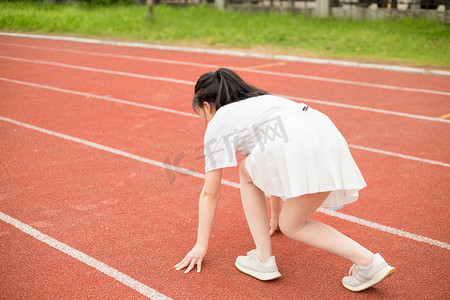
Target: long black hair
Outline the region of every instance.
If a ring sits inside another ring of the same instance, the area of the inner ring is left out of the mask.
[[[202,75],[198,80],[195,86],[195,94],[192,105],[195,112],[197,113],[197,108],[203,106],[203,102],[207,102],[215,107],[216,111],[225,105],[252,97],[269,94],[267,92],[248,84],[243,80],[233,71],[225,68],[220,68],[214,72],[208,72]]]

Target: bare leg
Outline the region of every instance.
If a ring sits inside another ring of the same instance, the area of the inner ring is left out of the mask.
[[[310,216],[325,200],[329,192],[320,193],[304,195],[300,197],[288,199],[284,205],[281,213],[279,222],[280,230],[287,236],[291,238],[346,258],[363,267],[371,265],[373,258],[373,253],[343,234],[329,226],[318,222],[306,221]]]
[[[270,196],[270,208],[271,206],[270,213],[270,220],[269,224],[270,230],[270,235],[271,235],[278,229],[279,225],[278,226],[279,221],[279,217],[282,209],[283,204],[283,200],[279,197],[274,196]]]
[[[239,167],[240,181],[240,189],[242,202],[247,221],[258,252],[258,257],[260,261],[266,263],[272,254],[269,230],[269,215],[267,201],[264,192],[254,185],[249,174],[245,168],[245,161],[243,161]]]

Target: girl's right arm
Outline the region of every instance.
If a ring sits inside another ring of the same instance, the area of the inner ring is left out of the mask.
[[[199,199],[199,213],[198,226],[197,243],[181,262],[174,266],[178,270],[188,267],[184,273],[187,273],[193,269],[197,264],[197,272],[201,272],[201,264],[207,250],[211,230],[220,194],[220,187],[222,175],[222,169],[218,169],[206,173],[205,178],[205,183]]]

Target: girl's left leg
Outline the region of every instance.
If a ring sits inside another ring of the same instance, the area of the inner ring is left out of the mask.
[[[367,266],[371,264],[374,256],[372,252],[330,226],[318,222],[308,221],[309,216],[316,211],[326,199],[330,192],[319,193],[304,195],[300,197],[288,199],[284,205],[281,213],[279,222],[280,230],[287,236],[294,239],[335,254],[348,259],[360,266]]]
[[[351,269],[351,274],[342,279],[342,283],[344,287],[352,291],[361,291],[374,285],[388,277],[394,273],[395,269],[387,264],[380,254],[375,254],[370,251],[355,241],[329,226],[318,222],[307,221],[309,217],[324,201],[330,192],[325,192],[300,196],[300,197],[288,199],[284,205],[280,217],[280,230],[287,236],[291,238],[330,252],[348,259],[355,263]]]
[[[253,182],[245,167],[245,161],[242,161],[239,168],[240,180],[240,188],[242,204],[248,224],[258,252],[258,259],[263,263],[267,262],[272,255],[272,251],[269,230],[269,214],[267,202],[264,192],[257,187]]]

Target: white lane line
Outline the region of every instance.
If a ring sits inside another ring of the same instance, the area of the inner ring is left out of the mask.
[[[428,121],[447,123],[450,123],[450,120],[433,117],[426,116],[400,112],[381,109],[353,105],[328,101],[313,99],[304,98],[300,97],[290,96],[279,95],[279,96],[304,103],[306,101],[311,103],[315,103],[324,105],[351,109],[371,112],[384,114],[397,116]]]
[[[334,78],[330,78],[310,75],[296,74],[253,69],[231,66],[222,66],[218,65],[197,63],[164,59],[159,59],[155,58],[134,56],[119,54],[97,52],[80,50],[55,48],[7,43],[0,43],[0,45],[20,47],[34,49],[38,49],[50,51],[57,51],[64,52],[103,57],[108,57],[144,61],[166,64],[171,64],[206,68],[211,69],[216,69],[220,67],[224,67],[238,71],[282,77],[294,78],[342,84],[385,89],[402,91],[450,96],[450,92],[438,91],[434,90],[413,88],[399,86],[371,83]]]
[[[88,93],[77,91],[60,88],[44,85],[16,80],[11,79],[2,77],[0,77],[0,80],[12,83],[17,84],[39,88],[60,92],[65,93],[72,94],[89,98],[93,98],[105,101],[113,102],[127,105],[156,110],[190,117],[194,117],[198,118],[199,116],[195,114],[175,110],[156,106],[152,105],[135,102],[115,98],[111,97],[106,97]]]
[[[240,68],[234,68],[235,70],[239,70],[248,72],[257,73],[274,76],[281,76],[293,78],[298,78],[319,81],[350,85],[366,87],[375,88],[394,90],[410,92],[421,93],[434,94],[439,95],[450,96],[450,92],[437,91],[433,90],[413,88],[380,84],[360,82],[342,79],[326,78],[315,76],[307,75],[303,75],[284,73],[277,72],[264,70],[251,70]]]
[[[161,162],[150,159],[137,155],[93,142],[56,132],[32,125],[18,121],[8,118],[0,116],[0,120],[14,124],[20,126],[43,133],[81,144],[121,156],[125,157],[148,164],[159,167],[174,171],[195,177],[204,179],[206,175],[194,171],[171,165]],[[222,180],[222,183],[232,186],[236,187],[235,184],[227,180]]]
[[[425,159],[403,154],[386,151],[372,148],[355,145],[349,144],[348,146],[351,148],[357,149],[361,150],[380,154],[397,157],[409,160],[417,161],[419,162],[431,164],[438,165],[446,167],[450,167],[450,164],[448,163]]]
[[[36,60],[32,60],[19,58],[4,56],[0,56],[0,58],[10,60],[31,63],[41,64],[61,67],[74,69],[78,70],[94,72],[101,73],[124,76],[143,79],[162,81],[188,85],[195,85],[195,82],[182,80],[163,77],[146,75],[133,73],[124,72],[111,70],[102,69],[87,67],[73,65],[46,61]]]
[[[69,37],[61,36],[54,36],[30,34],[13,33],[5,32],[0,32],[0,35],[27,38],[40,39],[57,40],[82,43],[106,45],[140,48],[175,51],[212,54],[219,55],[225,55],[243,57],[252,57],[264,59],[268,59],[318,64],[336,65],[349,67],[353,67],[375,69],[423,74],[429,74],[446,76],[450,76],[450,72],[441,70],[429,70],[417,68],[390,65],[386,65],[363,63],[327,59],[311,58],[307,58],[285,55],[270,55],[258,53],[234,51],[215,49],[207,49],[187,47],[168,46],[142,43],[132,42],[118,42],[84,38]]]
[[[78,95],[98,99],[103,101],[107,101],[119,103],[134,106],[166,112],[179,115],[198,118],[198,116],[194,114],[150,105],[142,104],[125,100],[108,97],[106,98],[102,96],[81,92],[48,86],[32,83],[14,80],[1,77],[0,76],[0,80],[8,82],[30,86],[34,87],[47,89],[55,91],[60,92]],[[397,157],[404,159],[422,162],[423,163],[438,165],[446,167],[450,167],[450,164],[438,161],[421,158],[403,154],[399,153],[382,150],[373,148],[349,144],[349,147],[356,149],[380,154]],[[446,122],[450,124],[450,120],[446,120],[438,119]],[[308,99],[297,98],[297,99],[308,100]],[[310,102],[315,102],[311,100]]]
[[[430,244],[445,249],[450,250],[450,244],[436,240],[426,237],[414,234],[401,230],[373,222],[362,219],[339,212],[330,210],[329,209],[319,208],[318,211],[325,214],[345,220],[350,222],[355,223],[392,234],[417,241]]]
[[[169,170],[172,170],[177,172],[195,177],[204,179],[206,175],[194,171],[164,163],[130,153],[107,146],[102,145],[97,143],[74,137],[39,127],[4,117],[0,116],[0,120],[26,128],[70,141],[118,155]],[[329,210],[319,210],[320,212],[328,214],[348,221],[379,230],[403,237],[446,249],[450,249],[450,244],[440,241],[428,238],[390,227],[341,213],[335,212],[332,214],[327,211]],[[226,180],[222,180],[222,184],[237,188],[241,186],[237,183]]]
[[[195,82],[180,80],[171,78],[150,76],[132,73],[121,72],[94,68],[84,67],[59,63],[44,61],[32,60],[17,58],[2,56],[0,54],[0,59],[6,59],[23,62],[49,65],[80,70],[87,71],[110,74],[151,80],[166,81],[164,82],[179,83],[194,86]],[[319,100],[297,97],[293,97],[285,95],[278,95],[292,100],[305,101],[325,105],[372,112],[391,115],[436,122],[450,123],[450,120],[432,117],[399,112],[381,109],[360,106]],[[14,81],[10,79],[4,78],[5,82],[7,80],[18,83],[21,81]],[[44,88],[44,85],[40,86]]]
[[[108,276],[118,281],[145,296],[151,299],[167,300],[172,299],[149,287],[142,283],[98,260],[51,237],[20,221],[0,211],[0,219],[25,233],[42,242],[64,253],[89,266],[94,268]]]
[[[182,65],[195,67],[212,68],[218,68],[218,65],[190,62],[173,60],[156,58],[136,56],[121,54],[107,53],[90,51],[70,49],[57,48],[53,48],[40,46],[36,46],[16,44],[10,43],[0,43],[0,45],[13,46],[33,49],[37,49],[51,51],[65,52],[70,53],[87,55],[103,57],[119,58],[124,59],[151,62],[167,64]]]

